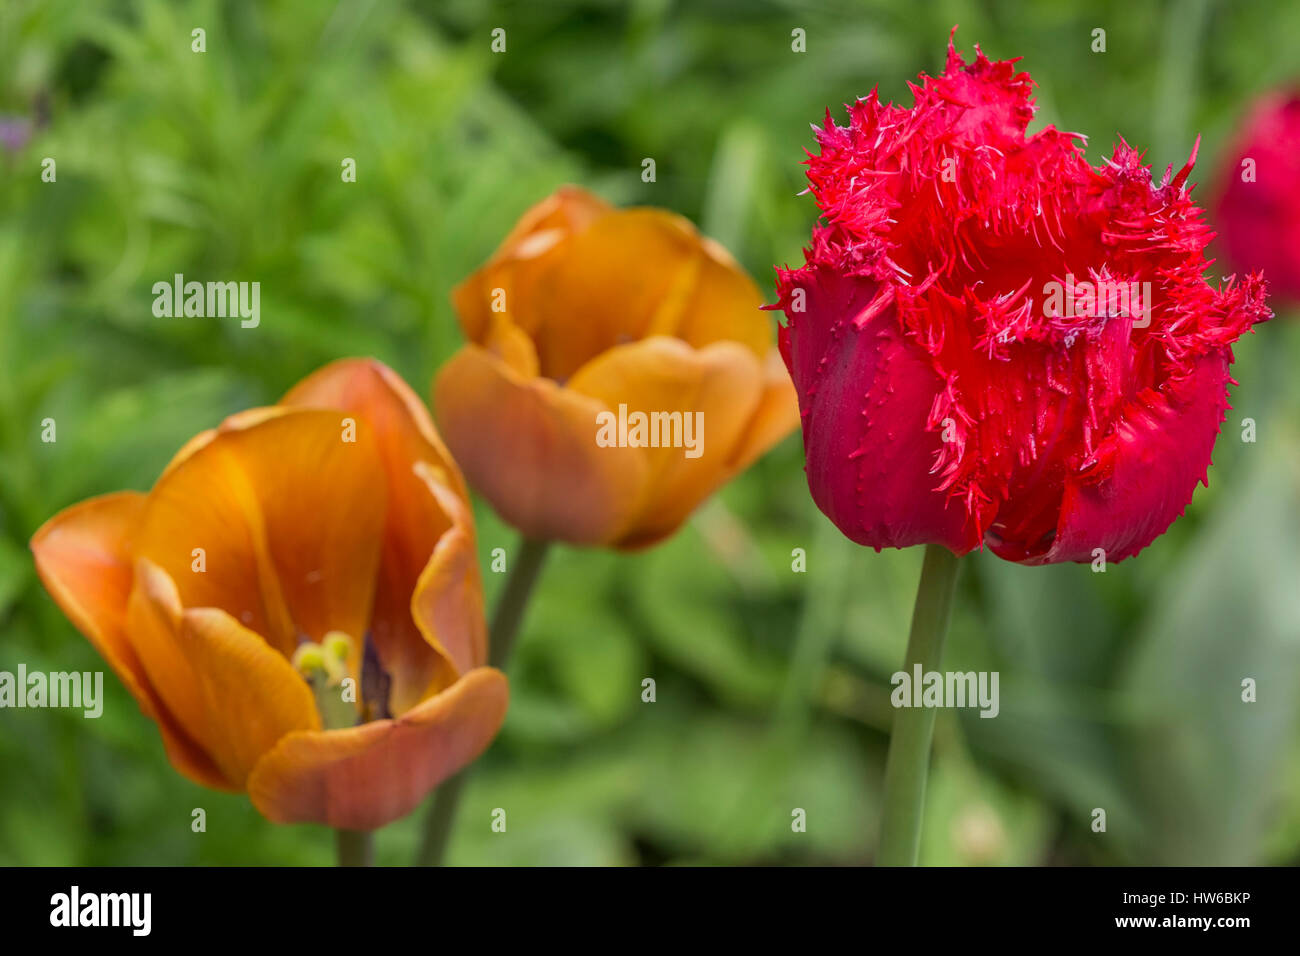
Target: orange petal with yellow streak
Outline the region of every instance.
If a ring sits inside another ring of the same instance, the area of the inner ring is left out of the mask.
[[[329,364],[300,381],[279,401],[281,406],[335,409],[354,413],[365,419],[375,434],[386,467],[393,475],[409,472],[408,463],[427,461],[446,472],[448,482],[463,498],[468,496],[463,476],[436,429],[425,404],[397,373],[377,359],[342,359]]]
[[[220,607],[290,657],[302,636],[318,641],[327,631],[340,630],[354,637],[353,673],[359,673],[361,640],[369,621],[385,511],[386,483],[374,438],[364,422],[347,420],[342,412],[286,408],[271,416],[247,416],[248,425],[226,423],[210,440],[162,476],[152,491],[135,543],[136,553],[158,565],[175,583],[183,607]]]
[[[465,542],[474,549],[472,517],[468,515],[466,487],[459,469],[444,445],[423,403],[391,369],[376,360],[350,359],[333,363],[299,383],[282,399],[284,404],[340,409],[365,421],[375,437],[387,479],[388,509],[369,636],[390,679],[389,706],[398,715],[422,700],[430,691],[450,684],[459,673],[483,662],[461,650],[467,635],[483,628],[481,584],[477,562],[456,561],[452,575],[445,555]],[[441,623],[445,641],[427,639],[413,613],[413,598],[430,564],[444,562],[437,588],[446,590],[449,598],[439,603],[450,611]],[[431,480],[447,490],[443,500],[431,490]]]

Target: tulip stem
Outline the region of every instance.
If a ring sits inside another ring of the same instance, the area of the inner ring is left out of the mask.
[[[489,632],[489,664],[502,670],[506,669],[528,601],[539,576],[550,545],[549,541],[524,537],[521,542],[494,610]],[[469,772],[467,768],[442,784],[438,789],[425,820],[422,840],[415,861],[418,866],[440,866],[448,843],[461,795]]]
[[[935,715],[934,708],[914,706],[894,710],[885,774],[880,843],[876,864],[886,866],[915,866],[918,858],[926,787]],[[910,679],[919,664],[922,673],[939,669],[959,562],[957,557],[941,545],[931,544],[926,547],[907,648],[904,668]]]
[[[433,800],[425,819],[422,840],[414,863],[418,866],[440,866],[449,840],[457,809],[469,772],[467,768],[442,782],[435,792]]]
[[[374,861],[373,832],[339,829],[335,832],[337,836],[337,845],[338,865],[349,867],[365,867],[372,866]]]
[[[508,574],[503,591],[495,607],[489,634],[489,661],[492,666],[504,670],[510,657],[525,609],[549,549],[550,541],[522,537],[513,567]]]

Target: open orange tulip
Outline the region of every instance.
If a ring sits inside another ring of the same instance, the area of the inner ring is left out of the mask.
[[[501,516],[531,538],[630,548],[649,545],[671,534],[700,502],[798,425],[797,397],[777,350],[757,287],[725,250],[678,215],[651,208],[616,209],[584,190],[566,186],[527,212],[488,262],[455,290],[452,298],[469,342],[438,372],[434,400],[440,427],[473,486],[483,492]]]
[[[243,412],[188,442],[148,494],[125,491],[85,501],[54,516],[32,538],[37,569],[48,590],[159,726],[170,762],[189,779],[217,788],[247,791],[256,807],[272,822],[318,822],[355,831],[377,828],[411,811],[430,789],[482,753],[502,724],[508,690],[503,674],[486,666],[487,642],[473,524],[463,480],[419,400],[392,371],[375,361],[349,360],[330,365],[296,386],[278,406]]]

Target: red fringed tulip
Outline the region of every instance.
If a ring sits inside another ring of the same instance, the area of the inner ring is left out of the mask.
[[[1238,268],[1262,271],[1272,291],[1293,302],[1300,301],[1300,94],[1272,94],[1258,101],[1233,148],[1229,150],[1214,211],[1215,221],[1228,259]]]
[[[1091,560],[1099,547],[1113,561],[1139,552],[1179,516],[1205,473],[1225,410],[1233,341],[1268,314],[1259,276],[1211,287],[1202,277],[1209,231],[1188,193],[1192,162],[1155,184],[1140,154],[1123,142],[1099,169],[1087,165],[1081,135],[1051,128],[1026,136],[1034,108],[1029,75],[979,53],[969,66],[950,44],[946,69],[940,78],[922,77],[911,108],[881,104],[875,93],[849,106],[850,125],[818,128],[819,155],[810,155],[808,178],[822,216],[801,269],[778,271],[779,306],[788,316],[779,344],[799,394],[810,488],[816,503],[848,537],[876,549],[934,543],[960,555],[984,544],[1004,559],[1029,564]]]
[[[406,814],[435,786],[485,750],[503,721],[507,697],[506,677],[490,666],[472,518],[463,481],[419,400],[393,372],[375,361],[345,360],[324,368],[296,386],[277,407],[248,410],[189,441],[148,494],[123,491],[76,504],[50,519],[32,538],[37,570],[53,598],[111,666],[160,730],[169,760],[187,778],[211,787],[245,791],[272,822],[318,822],[352,830],[373,829]]]

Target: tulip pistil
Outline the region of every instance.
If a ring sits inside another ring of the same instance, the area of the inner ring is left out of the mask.
[[[347,663],[353,646],[351,637],[340,631],[331,631],[325,635],[319,643],[307,640],[300,643],[291,661],[296,670],[305,678],[312,689],[323,726],[327,729],[336,729],[354,726],[357,722],[356,693],[356,681],[351,677]]]

